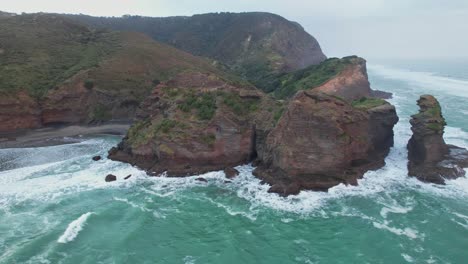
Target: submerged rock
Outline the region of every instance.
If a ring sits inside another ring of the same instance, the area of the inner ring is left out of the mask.
[[[110,174],[106,176],[105,179],[106,182],[112,182],[117,180],[117,177],[114,175]]]
[[[127,176],[123,179],[125,180],[129,179],[132,175],[131,174]]]
[[[102,157],[100,156],[95,156],[91,159],[94,161],[98,161],[102,159]]]
[[[408,143],[408,174],[417,178],[422,181],[440,184],[444,184],[445,179],[453,179],[465,175],[463,168],[468,166],[468,151],[465,149],[446,144],[443,138],[444,130],[446,123],[441,111],[440,103],[431,95],[422,95],[417,102],[420,109],[418,114],[413,115],[410,121],[413,134]]]
[[[225,169],[224,170],[224,171],[226,178],[230,179],[234,178],[239,175],[239,171],[234,168],[230,167],[229,167]]]
[[[206,183],[209,182],[204,178],[200,177],[195,179],[197,181],[198,181]]]

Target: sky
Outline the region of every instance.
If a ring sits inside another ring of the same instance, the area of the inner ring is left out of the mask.
[[[329,57],[340,57],[350,55],[357,55],[367,58],[404,58],[427,59],[468,57],[468,0],[72,0],[0,0],[0,10],[18,13],[45,12],[83,14],[98,16],[120,16],[126,14],[148,16],[168,16],[189,15],[212,12],[236,12],[259,11],[276,13],[290,20],[298,22],[319,41],[324,52]]]

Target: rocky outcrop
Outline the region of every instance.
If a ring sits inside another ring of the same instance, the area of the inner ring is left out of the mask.
[[[353,62],[349,64],[336,76],[324,84],[314,89],[314,90],[343,98],[349,101],[351,101],[365,97],[370,97],[372,92],[368,79],[366,67],[366,60],[357,57],[352,60]]]
[[[444,129],[446,122],[442,115],[439,103],[432,95],[422,95],[417,102],[420,109],[418,114],[412,116],[410,121],[413,134],[407,145],[408,151],[408,172],[409,176],[414,176],[422,181],[435,183],[444,184],[445,179],[453,179],[465,175],[464,167],[468,167],[468,150],[451,145],[447,145],[443,139]]]
[[[393,126],[398,120],[394,107],[387,103],[368,109],[359,109],[355,108],[344,100],[315,91],[301,91],[290,102],[285,113],[276,126],[267,137],[266,146],[263,153],[259,153],[260,164],[253,174],[272,185],[271,191],[285,195],[294,194],[303,189],[319,190],[324,191],[331,187],[341,183],[348,184],[357,184],[357,179],[361,177],[366,170],[379,168],[384,165],[384,159],[393,143]]]
[[[384,159],[393,143],[393,127],[398,120],[394,106],[381,99],[362,97],[358,100],[350,100],[355,97],[342,98],[333,93],[329,94],[314,90],[300,91],[289,101],[276,101],[252,87],[229,83],[213,74],[186,72],[169,81],[160,83],[142,104],[137,114],[138,121],[130,130],[126,138],[109,152],[109,158],[130,163],[144,169],[151,175],[185,176],[229,168],[252,161],[257,167],[253,174],[271,185],[270,191],[284,195],[295,194],[304,189],[325,191],[339,184],[357,184],[357,180],[367,171],[379,168],[385,164]],[[369,89],[364,88],[359,95],[369,94]],[[353,85],[346,89],[355,89]]]
[[[126,139],[121,142],[117,148],[112,149],[108,154],[111,159],[128,162],[146,170],[151,174],[155,175],[165,172],[170,176],[181,176],[197,174],[247,163],[255,157],[255,125],[264,122],[274,123],[272,114],[258,122],[252,122],[268,109],[274,110],[275,105],[271,99],[252,87],[235,86],[211,74],[199,73],[184,73],[169,81],[159,84],[148,98],[143,102],[140,110],[137,115],[139,120],[130,130]]]

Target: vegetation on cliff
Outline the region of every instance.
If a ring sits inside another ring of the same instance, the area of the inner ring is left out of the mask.
[[[385,100],[378,98],[374,98],[362,97],[361,99],[353,101],[352,104],[352,106],[356,108],[365,110],[380,106],[381,105],[383,105],[387,103]]]
[[[96,28],[105,28],[118,30],[142,32],[157,40],[193,54],[211,58],[218,61],[218,65],[225,69],[229,70],[249,81],[261,89],[268,90],[271,85],[271,78],[280,73],[289,72],[317,64],[326,59],[317,41],[303,29],[300,25],[273,14],[256,12],[254,13],[216,13],[197,15],[190,17],[172,17],[160,18],[133,16],[117,17],[95,17],[80,15],[71,15],[70,18],[87,24]]]
[[[341,59],[337,58],[330,58],[317,65],[312,65],[304,69],[300,70],[280,76],[275,83],[276,87],[274,91],[275,96],[279,98],[287,98],[293,96],[297,91],[302,90],[312,89],[321,85],[328,81],[340,73],[345,67],[354,63],[354,59],[359,58],[356,56],[352,56],[348,57],[345,57]]]

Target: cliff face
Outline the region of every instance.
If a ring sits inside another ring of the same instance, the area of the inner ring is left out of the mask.
[[[314,89],[314,90],[332,95],[338,96],[347,100],[351,101],[365,97],[371,97],[372,90],[371,90],[367,75],[366,62],[363,58],[355,58],[352,64],[346,65],[342,71],[335,77],[324,84]]]
[[[157,40],[196,55],[212,58],[224,64],[235,73],[242,76],[260,88],[267,89],[267,78],[273,74],[288,72],[304,68],[308,66],[318,64],[326,59],[316,39],[307,33],[300,25],[273,14],[255,12],[253,13],[217,13],[197,15],[189,17],[176,17],[156,18],[135,16],[118,18],[110,18],[83,16],[68,16],[71,18],[97,28],[107,28],[118,30],[142,32]]]
[[[0,94],[0,132],[13,132],[17,130],[37,128],[41,126],[41,118],[40,114],[39,106],[36,100],[30,96],[25,92],[20,92],[16,94]]]
[[[431,95],[422,95],[417,103],[420,108],[419,113],[412,116],[411,123],[413,134],[408,143],[408,174],[417,178],[423,181],[441,184],[447,179],[453,179],[465,175],[464,167],[468,167],[468,150],[451,145],[447,145],[443,139],[444,129],[446,122],[442,115],[440,106],[437,100]]]
[[[277,106],[270,98],[252,87],[239,86],[225,81],[216,76],[202,73],[183,73],[171,80],[158,85],[150,96],[143,102],[137,115],[139,120],[130,130],[127,136],[117,148],[112,149],[109,153],[109,157],[115,160],[124,161],[138,166],[155,175],[165,172],[170,176],[179,176],[192,175],[247,163],[255,157],[255,125],[262,126],[271,126],[274,122],[272,113]]]
[[[394,107],[387,103],[368,109],[359,109],[344,101],[317,91],[300,91],[290,102],[285,113],[277,125],[268,136],[266,143],[267,147],[264,153],[258,153],[261,158],[260,166],[255,170],[254,174],[272,185],[271,191],[286,195],[297,193],[300,189],[325,190],[340,183],[349,184],[357,184],[357,179],[361,177],[365,171],[381,167],[384,163],[384,159],[393,143],[393,126],[398,120]]]

